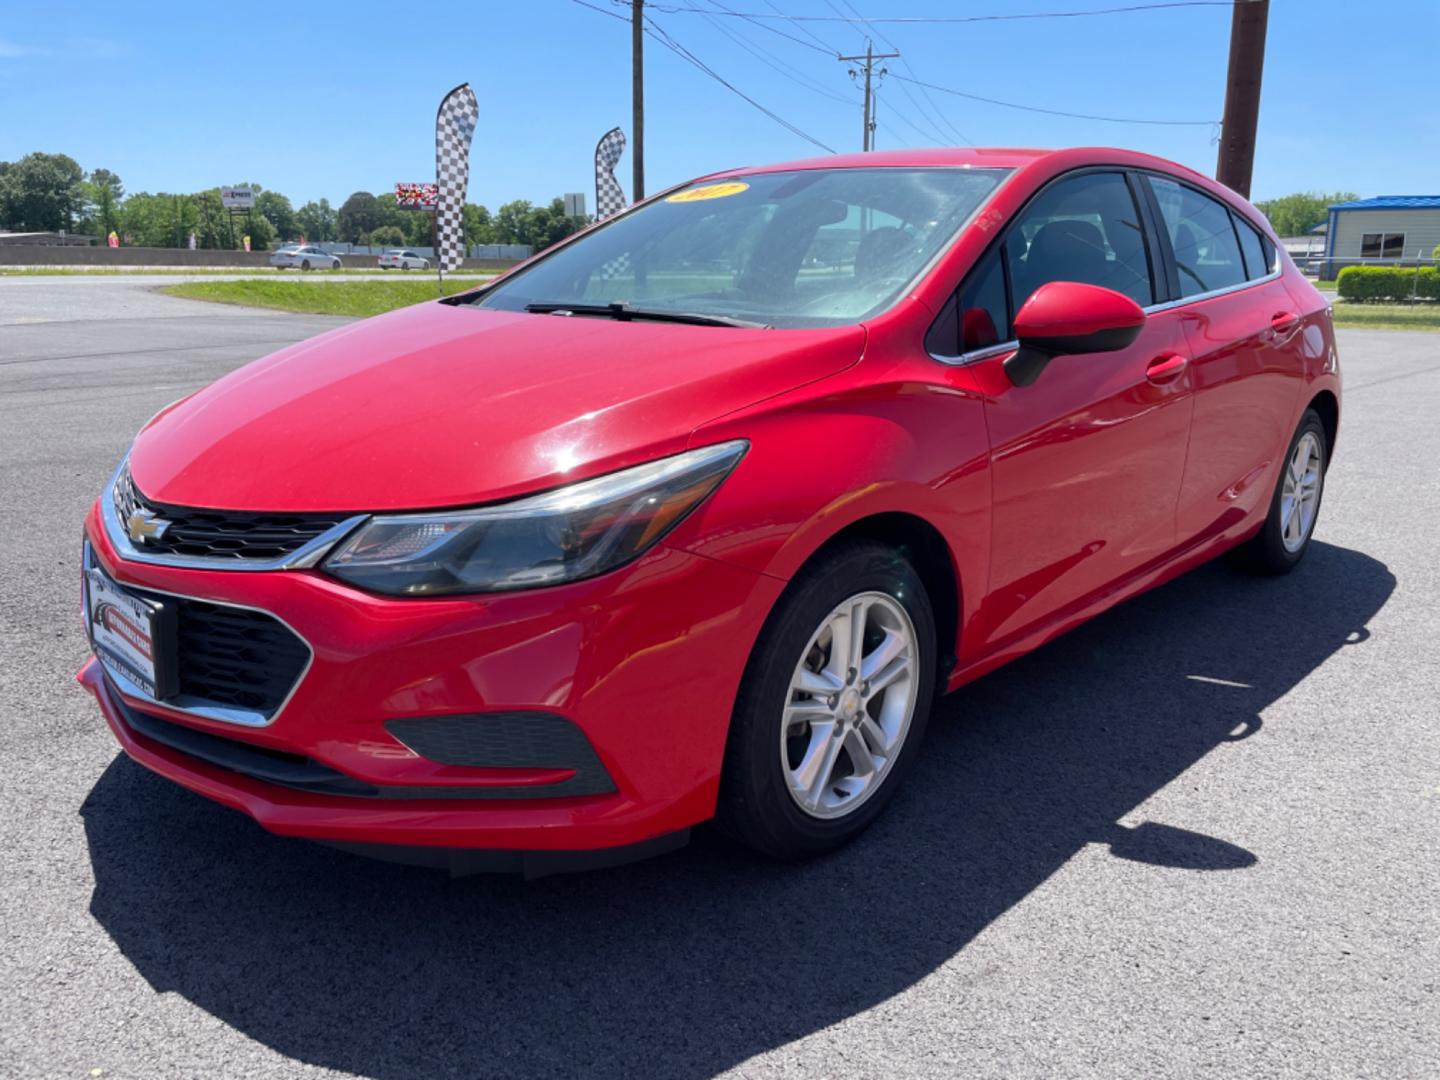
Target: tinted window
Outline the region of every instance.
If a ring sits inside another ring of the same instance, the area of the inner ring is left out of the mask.
[[[986,255],[947,303],[927,335],[926,350],[937,356],[956,356],[1006,341],[1009,336],[1009,319],[1004,276],[1001,260],[1001,251],[997,249]]]
[[[1362,237],[1361,256],[1368,258],[1400,258],[1404,253],[1405,233],[1364,233]]]
[[[1253,279],[1264,277],[1269,271],[1269,262],[1265,255],[1260,234],[1236,214],[1234,221],[1235,229],[1239,238],[1248,278]]]
[[[1218,201],[1171,180],[1152,176],[1150,181],[1170,237],[1178,272],[1181,296],[1188,297],[1242,283],[1246,280],[1246,272],[1228,209]]]
[[[1008,234],[1004,245],[1017,307],[1043,284],[1059,280],[1083,282],[1120,291],[1143,306],[1155,302],[1143,231],[1135,203],[1123,173],[1087,173],[1053,184],[1023,211]]]
[[[964,284],[958,294],[957,313],[961,352],[967,352],[997,344],[1009,338],[1009,321],[1004,277],[998,249],[990,254]]]

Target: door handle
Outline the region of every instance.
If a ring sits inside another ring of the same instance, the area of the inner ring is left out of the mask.
[[[1299,323],[1299,317],[1294,312],[1283,311],[1274,314],[1271,319],[1271,327],[1278,334],[1283,334],[1294,328]]]
[[[1177,354],[1168,354],[1153,359],[1147,367],[1146,376],[1152,383],[1162,384],[1172,381],[1182,373],[1188,364],[1188,360],[1185,356]]]

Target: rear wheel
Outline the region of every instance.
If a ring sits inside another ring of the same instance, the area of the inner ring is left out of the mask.
[[[1264,525],[1256,536],[1236,550],[1236,559],[1247,568],[1263,574],[1285,574],[1299,564],[1308,548],[1320,508],[1328,457],[1328,448],[1324,424],[1314,409],[1306,411],[1289,445]]]
[[[873,541],[858,541],[835,548],[797,577],[768,621],[745,672],[728,739],[717,818],[720,827],[747,846],[781,859],[817,855],[850,841],[880,814],[910,769],[922,738],[936,688],[935,627],[929,599],[916,572],[897,551]]]

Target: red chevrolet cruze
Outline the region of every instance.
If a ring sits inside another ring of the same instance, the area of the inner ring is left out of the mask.
[[[85,620],[96,656],[80,673],[124,749],[140,763],[279,832],[463,870],[491,866],[537,872],[664,850],[711,817],[745,844],[780,857],[816,854],[852,838],[881,812],[915,762],[935,699],[1110,607],[1229,549],[1263,572],[1289,571],[1307,550],[1337,432],[1340,382],[1330,314],[1251,205],[1200,174],[1136,152],[1088,149],[882,152],[719,173],[655,196],[474,291],[347,326],[254,362],[163,411],[143,429],[88,517],[84,549]]]

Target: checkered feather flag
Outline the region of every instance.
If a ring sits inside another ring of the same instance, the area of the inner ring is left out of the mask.
[[[463,262],[465,247],[463,211],[468,187],[468,166],[471,143],[478,118],[478,101],[467,82],[455,88],[444,98],[437,112],[436,145],[436,169],[437,191],[436,220],[437,266],[442,273],[458,268]]]
[[[614,170],[626,147],[626,138],[621,128],[615,127],[606,133],[598,142],[595,153],[596,199],[596,220],[603,220],[625,209],[627,204],[625,196],[615,175]]]
[[[621,127],[615,127],[606,133],[597,144],[595,155],[596,199],[596,220],[601,221],[624,210],[627,204],[624,193],[615,175],[614,170],[626,147],[626,138]],[[610,260],[599,268],[598,274],[601,279],[612,279],[624,277],[631,273],[628,255],[622,255]]]

